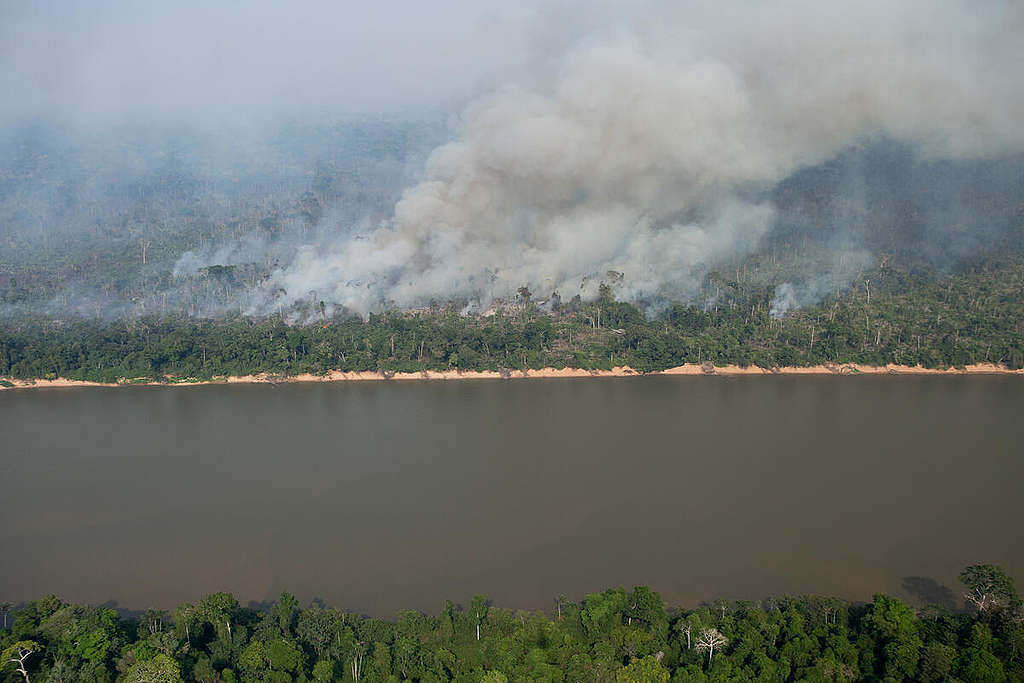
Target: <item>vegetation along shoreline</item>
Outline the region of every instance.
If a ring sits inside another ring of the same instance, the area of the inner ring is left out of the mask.
[[[21,315],[0,321],[0,385],[5,387],[85,385],[423,379],[460,379],[630,376],[658,374],[973,374],[1020,373],[1024,361],[1024,260],[1010,257],[942,278],[889,267],[865,273],[860,284],[812,306],[780,314],[771,307],[772,288],[722,284],[714,306],[677,303],[656,311],[618,300],[607,286],[595,301],[537,302],[524,290],[517,300],[486,314],[466,314],[460,301],[416,311],[388,311],[363,318],[352,315],[326,316],[312,309],[257,319],[234,313],[213,319],[165,315],[109,320]]]
[[[326,383],[352,381],[422,381],[593,378],[656,376],[751,376],[796,375],[832,376],[883,375],[1024,375],[1024,369],[1011,369],[996,364],[982,363],[956,368],[939,369],[891,364],[879,366],[849,364],[764,368],[757,366],[686,364],[659,371],[643,373],[627,366],[615,367],[609,370],[572,368],[548,368],[508,371],[481,371],[359,372],[333,371],[320,375],[306,373],[292,376],[264,373],[251,375],[214,377],[206,380],[167,377],[160,380],[145,378],[121,378],[114,382],[100,382],[58,378],[23,379],[0,377],[0,390],[41,388],[155,386],[194,386],[240,384]]]
[[[315,602],[304,609],[296,597],[285,592],[273,603],[243,607],[231,593],[214,593],[170,611],[155,609],[125,616],[107,607],[70,604],[53,595],[16,607],[4,602],[0,644],[8,680],[113,681],[168,683],[258,681],[324,683],[336,681],[508,683],[512,681],[614,681],[618,683],[666,683],[678,681],[804,681],[808,682],[895,681],[990,683],[1021,680],[1024,669],[1021,620],[1022,604],[1011,577],[996,565],[971,565],[961,572],[967,610],[958,608],[948,587],[938,596],[940,603],[917,610],[893,595],[876,594],[868,604],[820,596],[783,597],[756,601],[717,600],[688,610],[667,605],[658,593],[645,586],[612,588],[574,601],[559,595],[545,612],[506,609],[477,594],[464,607],[447,600],[438,615],[404,609],[394,620],[372,618]]]

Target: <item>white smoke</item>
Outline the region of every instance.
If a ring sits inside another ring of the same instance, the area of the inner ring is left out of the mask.
[[[799,282],[786,282],[776,287],[770,306],[770,315],[775,318],[780,318],[793,311],[819,302],[827,296],[836,295],[851,282],[871,264],[871,257],[868,252],[855,248],[834,246],[828,255],[815,261],[811,269]]]
[[[860,140],[882,135],[898,139],[928,158],[967,159],[1024,149],[1024,83],[1016,67],[1024,62],[1024,6],[1018,2],[914,1],[897,3],[878,1],[777,0],[772,2],[638,2],[602,13],[603,25],[587,20],[584,34],[537,41],[567,47],[523,61],[543,68],[472,102],[462,113],[457,138],[432,152],[420,183],[406,191],[388,222],[353,238],[349,233],[330,245],[300,250],[294,261],[274,273],[252,311],[265,311],[282,288],[299,299],[312,289],[336,303],[364,313],[385,306],[411,307],[435,297],[505,298],[525,283],[537,292],[572,295],[610,269],[625,274],[619,295],[632,300],[658,295],[687,296],[713,264],[752,252],[774,222],[768,191],[796,170],[828,160]],[[779,306],[799,304],[796,291],[788,291]],[[538,33],[555,31],[542,15],[538,19]]]

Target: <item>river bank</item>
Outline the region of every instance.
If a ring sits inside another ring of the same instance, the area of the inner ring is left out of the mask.
[[[409,373],[395,373],[360,371],[354,372],[332,371],[323,375],[303,374],[288,376],[263,373],[253,375],[216,377],[208,380],[170,378],[166,381],[134,380],[123,379],[116,383],[103,383],[62,378],[28,380],[0,377],[0,391],[12,389],[41,388],[140,386],[196,386],[216,384],[270,384],[349,381],[381,381],[505,379],[538,379],[655,376],[661,375],[712,376],[791,375],[953,375],[1003,374],[1024,375],[1024,369],[1012,370],[1000,365],[988,363],[969,365],[962,368],[937,369],[893,364],[878,366],[849,363],[796,367],[763,368],[756,366],[741,367],[737,365],[715,366],[704,364],[686,364],[660,371],[642,373],[628,366],[615,367],[610,370],[589,370],[577,368],[549,368],[507,371],[425,371]]]

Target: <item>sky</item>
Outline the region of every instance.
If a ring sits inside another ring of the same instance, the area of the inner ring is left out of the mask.
[[[117,0],[16,2],[0,1],[0,124],[46,116],[79,123],[179,120],[198,121],[241,116],[303,119],[457,106],[514,66],[522,54],[523,28],[532,13],[491,0],[386,0],[381,2],[309,0],[276,3],[269,0],[152,2]]]
[[[920,164],[999,165],[1024,151],[1024,78],[1024,2],[1011,0],[528,0],[527,4],[468,0],[352,2],[247,0],[142,2],[124,0],[0,2],[0,126],[41,118],[109,132],[115,141],[123,123],[145,130],[213,126],[213,140],[237,141],[248,127],[258,135],[283,122],[315,123],[373,114],[450,113],[450,138],[430,152],[388,218],[370,223],[323,220],[320,243],[295,243],[250,308],[256,314],[279,307],[282,290],[298,300],[313,290],[361,314],[385,306],[411,307],[444,296],[482,301],[510,296],[520,285],[593,297],[602,278],[616,272],[625,300],[693,297],[708,270],[754,253],[781,222],[771,194],[787,178],[873,144],[906,148]],[[842,209],[810,227],[834,238],[819,275],[787,288],[794,301],[814,301],[876,258],[861,238],[867,227],[905,228],[909,217],[867,198],[859,170],[830,197]],[[944,182],[940,166],[931,166],[922,185],[948,189],[956,202],[925,222],[926,241],[948,250],[947,236],[957,233],[979,244],[991,229],[987,195],[966,182]],[[194,267],[218,263],[223,244],[208,253],[182,255]],[[1019,178],[1019,160],[999,173]]]

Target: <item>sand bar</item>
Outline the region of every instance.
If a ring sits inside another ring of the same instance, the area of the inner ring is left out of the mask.
[[[972,364],[962,368],[935,369],[918,366],[894,365],[875,366],[850,363],[795,367],[762,368],[757,366],[742,367],[737,365],[715,366],[705,364],[688,364],[644,374],[628,366],[615,367],[610,370],[590,370],[575,368],[545,368],[533,370],[487,371],[429,371],[397,373],[332,371],[323,375],[305,374],[286,376],[263,373],[254,375],[219,377],[207,380],[169,378],[166,382],[124,379],[110,384],[61,378],[26,380],[0,377],[2,381],[13,386],[0,385],[0,390],[32,388],[101,387],[126,386],[197,386],[215,384],[297,383],[355,381],[377,381],[509,379],[624,377],[670,375],[705,376],[795,375],[963,375],[996,374],[1024,375],[1024,369],[1013,370],[993,363]]]

